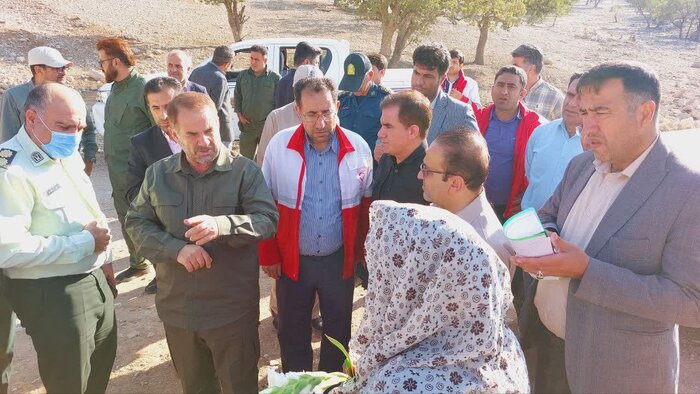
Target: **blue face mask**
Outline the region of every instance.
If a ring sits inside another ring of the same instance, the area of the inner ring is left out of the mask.
[[[80,133],[64,133],[55,131],[51,131],[51,141],[47,144],[42,144],[41,148],[53,159],[63,159],[69,157],[77,151],[80,143]],[[42,119],[37,116],[47,129],[51,130]]]

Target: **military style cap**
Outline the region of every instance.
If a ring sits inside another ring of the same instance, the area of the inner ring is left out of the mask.
[[[366,55],[356,52],[347,56],[344,63],[344,75],[339,84],[339,90],[349,91],[351,92],[358,91],[362,85],[362,83],[367,72],[372,69],[370,61]]]

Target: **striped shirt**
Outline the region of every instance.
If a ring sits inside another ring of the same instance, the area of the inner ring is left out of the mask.
[[[523,103],[530,109],[549,120],[558,119],[562,117],[562,107],[564,98],[564,94],[558,89],[540,77],[538,81],[533,85],[523,99]]]
[[[306,174],[304,196],[301,207],[301,218],[299,238],[299,250],[301,255],[314,256],[327,256],[338,250],[343,244],[343,231],[341,210],[342,204],[338,163],[339,142],[334,132],[330,143],[323,151],[317,151],[307,138],[304,144]]]

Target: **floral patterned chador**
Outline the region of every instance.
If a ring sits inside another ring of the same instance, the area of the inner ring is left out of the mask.
[[[525,360],[514,333],[505,324],[506,311],[512,300],[507,269],[499,260],[496,254],[467,222],[442,209],[411,204],[399,204],[387,201],[377,201],[370,206],[371,223],[365,246],[370,280],[363,319],[350,344],[350,353],[355,363],[358,379],[339,388],[337,392],[428,393],[486,393],[529,392],[529,386]]]

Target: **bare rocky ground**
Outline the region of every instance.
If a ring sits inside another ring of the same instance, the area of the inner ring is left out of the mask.
[[[79,0],[0,0],[0,92],[31,77],[25,59],[28,50],[37,45],[53,45],[76,64],[69,72],[67,83],[81,90],[87,101],[93,101],[95,89],[102,84],[94,50],[95,41],[106,36],[120,36],[129,40],[137,53],[139,70],[145,73],[163,71],[165,53],[175,47],[189,51],[197,63],[206,60],[214,46],[232,42],[223,9],[189,0],[133,0],[111,1]],[[570,74],[603,61],[620,59],[643,61],[655,68],[663,83],[661,125],[664,130],[700,127],[700,69],[691,66],[700,61],[699,44],[675,40],[672,32],[662,33],[643,29],[643,22],[620,0],[604,0],[598,10],[577,5],[571,15],[558,19],[552,28],[551,21],[540,25],[518,27],[506,32],[499,30],[491,34],[487,48],[487,66],[467,65],[467,73],[480,81],[482,101],[490,102],[488,91],[495,69],[510,62],[509,52],[522,42],[532,42],[542,47],[547,57],[545,77],[563,89]],[[153,296],[143,295],[143,289],[150,277],[119,285],[120,294],[117,300],[119,348],[108,392],[115,393],[147,392],[156,393],[181,392],[180,387],[171,364],[161,324],[155,311]],[[249,6],[251,18],[245,30],[249,38],[301,36],[346,39],[356,51],[376,51],[379,45],[380,29],[377,24],[358,20],[348,13],[334,8],[331,1],[297,0],[250,0]],[[32,343],[18,325],[11,393],[44,392],[38,373]],[[681,392],[700,393],[700,330],[683,328],[681,332]],[[127,267],[126,251],[110,196],[111,191],[101,155],[92,178],[100,203],[108,217],[113,234],[117,271]],[[267,365],[279,366],[279,349],[268,310],[269,280],[261,276],[261,337],[260,386],[265,387]],[[476,28],[451,24],[443,19],[421,42],[437,41],[463,50],[468,59],[473,57],[478,32]],[[357,287],[354,318],[356,325],[363,314],[362,290]],[[614,1],[624,6],[615,24],[609,11]],[[402,65],[409,66],[412,46],[404,54]],[[320,335],[314,333],[314,348],[318,350]]]

